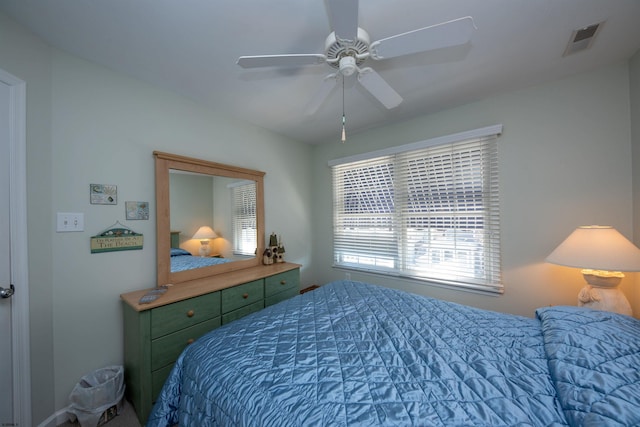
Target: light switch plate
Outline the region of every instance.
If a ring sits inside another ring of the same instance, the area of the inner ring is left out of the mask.
[[[84,213],[79,213],[57,212],[57,225],[56,232],[79,232],[84,231]]]

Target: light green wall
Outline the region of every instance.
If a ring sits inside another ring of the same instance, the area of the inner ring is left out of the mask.
[[[32,395],[32,421],[38,422],[49,416],[55,408],[54,399],[54,364],[52,350],[54,344],[53,323],[53,308],[51,302],[53,297],[52,260],[52,224],[53,218],[51,210],[52,196],[51,180],[52,176],[51,152],[51,51],[42,41],[26,31],[0,12],[0,68],[26,82],[27,128],[26,136],[27,174],[27,206],[30,303],[30,332]]]
[[[351,273],[352,279],[366,280],[479,307],[530,316],[537,307],[552,304],[575,304],[578,291],[584,283],[578,270],[548,264],[543,260],[576,226],[588,224],[611,224],[628,237],[632,236],[632,170],[629,113],[629,81],[627,64],[618,64],[551,83],[501,95],[396,125],[373,130],[350,137],[344,145],[332,140],[315,146],[314,157],[314,276],[321,282],[345,278],[345,271],[332,268],[332,211],[330,169],[327,165],[328,160],[500,123],[504,124],[504,133],[499,139],[499,159],[501,202],[501,229],[504,296],[491,296],[446,289],[408,280],[402,281],[360,273]],[[633,275],[624,280],[623,290],[629,294]]]
[[[148,221],[124,221],[124,200],[150,201],[153,213],[155,207],[153,150],[171,152],[265,171],[265,212],[267,231],[276,230],[289,238],[288,259],[308,266],[306,242],[311,241],[310,212],[310,178],[306,172],[310,164],[310,148],[259,129],[229,119],[187,100],[55,50],[52,65],[52,129],[53,199],[51,211],[85,212],[85,233],[53,234],[53,280],[55,289],[53,298],[55,387],[56,407],[62,407],[75,381],[83,373],[108,364],[122,362],[122,333],[119,293],[155,286],[155,217]],[[113,224],[117,220],[145,235],[145,243],[143,251],[90,254],[88,246],[90,236]],[[118,184],[118,206],[89,205],[87,192],[89,183]]]
[[[224,113],[209,110],[191,101],[51,48],[0,13],[0,67],[27,82],[27,172],[31,322],[33,420],[36,425],[68,404],[68,394],[83,374],[107,365],[122,362],[123,348],[120,293],[154,286],[156,271],[155,240],[155,200],[153,151],[158,150],[265,171],[265,211],[267,234],[275,230],[287,241],[287,260],[304,264],[302,282],[308,281],[311,204],[310,147],[226,117]],[[111,225],[118,221],[144,234],[144,250],[90,254],[89,238]],[[84,212],[86,231],[79,233],[55,233],[55,215],[57,211]],[[89,183],[117,184],[119,203],[115,206],[89,204]],[[124,201],[150,201],[151,218],[147,221],[125,221]]]

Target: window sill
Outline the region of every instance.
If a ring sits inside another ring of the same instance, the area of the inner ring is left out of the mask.
[[[333,265],[332,268],[350,273],[355,273],[377,277],[389,277],[422,285],[428,285],[452,290],[475,293],[484,295],[497,296],[504,294],[504,286],[501,284],[492,286],[435,279],[419,277],[369,269],[350,267],[339,265]]]

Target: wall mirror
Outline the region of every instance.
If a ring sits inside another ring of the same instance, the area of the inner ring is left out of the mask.
[[[166,153],[155,151],[157,238],[157,285],[175,284],[259,265],[264,246],[264,216],[263,183],[264,172]]]

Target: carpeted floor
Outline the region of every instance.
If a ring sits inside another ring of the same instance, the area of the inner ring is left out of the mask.
[[[134,410],[131,404],[125,399],[122,411],[114,418],[102,426],[109,427],[140,427],[141,425],[138,420]],[[58,426],[59,427],[79,427],[80,425],[77,421],[74,423],[68,421]]]

